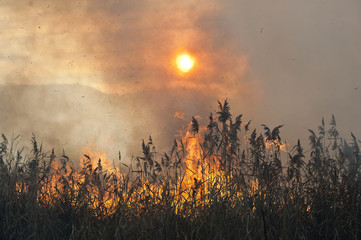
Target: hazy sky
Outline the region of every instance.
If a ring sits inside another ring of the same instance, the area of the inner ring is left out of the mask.
[[[316,128],[323,115],[328,119],[334,113],[339,126],[346,133],[352,131],[360,138],[361,112],[359,106],[361,102],[361,0],[316,0],[294,1],[239,0],[227,1],[204,0],[104,1],[47,0],[26,1],[0,0],[0,98],[0,130],[8,134],[22,134],[26,139],[33,131],[48,145],[80,152],[81,146],[97,143],[97,147],[116,153],[118,149],[129,154],[136,148],[142,139],[152,134],[159,145],[166,145],[187,122],[173,117],[175,112],[183,112],[189,121],[192,115],[200,115],[205,124],[208,114],[216,108],[216,99],[229,98],[234,114],[244,113],[244,120],[254,120],[254,126],[261,130],[259,123],[266,123],[272,127],[281,124],[286,124],[280,133],[292,142],[302,135],[307,136],[307,128]],[[173,64],[176,54],[185,50],[193,54],[198,61],[191,73],[180,75]]]

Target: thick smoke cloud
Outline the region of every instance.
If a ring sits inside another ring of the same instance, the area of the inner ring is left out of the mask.
[[[361,119],[357,103],[361,102],[361,58],[359,53],[361,48],[361,32],[359,28],[361,5],[358,0],[340,1],[313,1],[291,2],[280,0],[275,2],[261,1],[169,1],[165,0],[143,1],[100,1],[8,0],[1,3],[0,10],[0,81],[2,85],[0,99],[0,130],[7,133],[22,133],[27,140],[33,131],[48,145],[74,153],[74,158],[78,158],[82,146],[94,143],[115,157],[119,149],[128,156],[138,153],[141,139],[152,135],[157,145],[167,147],[177,132],[188,122],[174,117],[175,112],[184,113],[184,119],[190,119],[192,115],[200,115],[204,124],[206,116],[216,108],[216,99],[229,98],[234,113],[244,113],[246,121],[252,119],[257,128],[261,122],[272,125],[286,124],[282,131],[288,140],[297,137],[316,125],[323,116],[329,117],[334,112],[340,126],[346,126],[346,131],[354,131]],[[174,66],[175,55],[185,49],[197,56],[197,64],[193,72],[181,76]]]
[[[332,113],[335,115],[338,125],[348,135],[352,130],[360,138],[361,132],[359,125],[361,118],[361,113],[358,106],[361,101],[361,35],[361,1],[355,0],[339,1],[335,0],[327,1],[320,0],[312,1],[296,1],[278,0],[270,2],[265,0],[257,1],[236,1],[229,1],[222,14],[225,18],[222,28],[228,28],[231,38],[247,57],[250,70],[261,82],[265,101],[263,103],[266,114],[265,121],[272,123],[283,123],[287,125],[281,130],[290,138],[300,135],[302,129],[304,134],[308,128],[316,128],[322,117],[330,119]]]
[[[234,90],[234,84],[242,85],[241,78],[247,70],[247,59],[239,51],[238,47],[231,44],[217,22],[217,15],[222,6],[215,2],[203,1],[172,1],[159,0],[154,1],[24,1],[8,2],[2,10],[5,16],[2,25],[7,38],[2,41],[4,45],[2,66],[13,66],[1,74],[6,76],[2,81],[6,83],[30,84],[53,83],[76,83],[94,87],[105,92],[120,93],[136,92],[149,89],[180,88],[204,90],[216,90],[225,95]],[[191,76],[181,78],[175,70],[172,62],[176,54],[187,49],[198,57],[197,70]]]
[[[216,19],[221,6],[214,2],[172,1],[157,1],[7,1],[1,11],[5,17],[1,24],[6,30],[2,39],[1,80],[3,84],[1,101],[7,120],[2,121],[2,131],[9,133],[19,132],[28,136],[34,131],[46,143],[71,152],[79,152],[82,146],[96,141],[98,147],[117,154],[115,147],[128,154],[136,154],[142,138],[147,138],[150,134],[159,145],[168,147],[178,130],[187,125],[187,121],[173,118],[176,111],[185,113],[185,120],[196,114],[207,116],[218,98],[233,97],[236,101],[247,98],[250,103],[256,102],[259,97],[253,84],[244,77],[247,73],[247,58],[240,53],[238,48],[226,42],[227,37],[222,35]],[[186,50],[197,56],[196,70],[188,75],[180,75],[174,65],[174,59],[177,53]],[[81,86],[90,86],[100,92]]]

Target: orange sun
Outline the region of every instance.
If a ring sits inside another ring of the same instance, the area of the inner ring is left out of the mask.
[[[194,67],[195,63],[195,58],[189,54],[188,53],[184,53],[179,55],[176,57],[176,64],[179,70],[185,73],[188,72]]]

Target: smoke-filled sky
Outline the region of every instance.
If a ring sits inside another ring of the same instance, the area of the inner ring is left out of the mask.
[[[32,132],[46,145],[71,152],[74,156],[80,155],[82,146],[93,145],[97,148],[106,150],[110,156],[116,156],[118,150],[127,155],[136,154],[142,139],[152,135],[156,145],[167,147],[177,133],[193,115],[201,115],[201,123],[206,123],[208,114],[216,109],[217,100],[229,99],[234,116],[243,112],[245,121],[253,120],[253,126],[261,130],[260,124],[264,123],[272,127],[282,124],[281,134],[291,142],[307,136],[307,128],[316,128],[323,115],[327,120],[334,113],[340,129],[348,134],[351,130],[361,139],[361,112],[359,107],[361,100],[361,2],[357,0],[312,0],[300,1],[278,0],[231,0],[227,1],[205,0],[138,0],[128,1],[122,0],[94,1],[58,0],[0,0],[0,130],[8,135],[21,134],[28,142]],[[189,73],[179,74],[174,63],[176,55],[186,50],[196,58],[196,65]]]

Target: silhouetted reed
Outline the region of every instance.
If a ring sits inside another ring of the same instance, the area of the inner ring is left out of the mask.
[[[215,117],[211,112],[207,127],[201,126],[193,116],[189,127],[182,137],[175,141],[169,152],[160,154],[156,151],[152,138],[142,142],[142,155],[124,162],[119,154],[118,169],[104,165],[104,159],[93,159],[85,153],[79,167],[74,167],[72,161],[63,153],[59,156],[52,150],[45,152],[34,136],[31,140],[33,150],[26,152],[20,145],[18,137],[8,140],[3,134],[0,146],[0,239],[361,239],[361,233],[361,181],[359,140],[351,133],[351,141],[341,138],[336,128],[336,121],[333,115],[328,127],[323,119],[317,133],[310,129],[310,148],[306,153],[299,139],[295,147],[287,147],[280,137],[281,125],[272,129],[263,124],[263,134],[250,129],[250,122],[243,123],[241,114],[233,119],[227,99],[223,104],[219,102]]]

